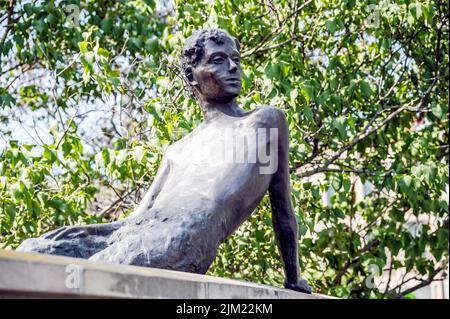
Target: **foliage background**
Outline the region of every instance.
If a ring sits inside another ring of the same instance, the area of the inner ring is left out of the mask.
[[[299,225],[299,249],[302,272],[318,292],[341,297],[366,298],[403,297],[434,280],[442,280],[442,270],[448,268],[448,45],[448,1],[285,1],[281,0],[209,1],[23,1],[9,0],[0,2],[0,130],[1,134],[0,179],[0,244],[7,249],[13,249],[23,240],[63,225],[111,221],[129,214],[152,180],[165,147],[191,130],[203,119],[199,106],[186,95],[178,66],[178,56],[185,38],[195,29],[208,26],[226,29],[241,41],[244,76],[240,105],[248,110],[264,103],[285,110],[290,127],[290,151],[292,192]],[[247,222],[223,244],[209,274],[281,286],[283,281],[282,267],[273,236],[270,208],[267,197]],[[387,275],[387,284],[370,285],[374,264]],[[373,188],[361,201],[356,201],[355,187],[358,180]],[[322,192],[333,192],[330,204],[322,202]],[[407,275],[394,282],[390,275],[400,270]]]

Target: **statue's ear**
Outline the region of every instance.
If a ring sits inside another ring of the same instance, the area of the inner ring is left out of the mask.
[[[190,85],[195,86],[197,85],[197,83],[194,79],[193,71],[192,67],[187,67],[185,70],[185,74],[187,79],[190,84]]]

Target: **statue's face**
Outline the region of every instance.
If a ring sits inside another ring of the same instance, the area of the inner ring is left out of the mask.
[[[240,55],[233,39],[226,37],[223,44],[218,44],[209,39],[205,44],[203,58],[193,70],[193,79],[198,91],[204,98],[209,99],[226,101],[231,100],[239,95],[242,87],[241,79],[242,77],[242,70],[240,64]]]

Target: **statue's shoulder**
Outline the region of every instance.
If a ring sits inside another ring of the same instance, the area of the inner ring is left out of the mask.
[[[286,118],[285,114],[283,110],[279,108],[267,105],[261,105],[263,106],[258,106],[255,111],[255,115],[259,120],[263,121],[263,122],[271,125],[271,127],[277,127],[281,124],[282,125],[286,122]]]

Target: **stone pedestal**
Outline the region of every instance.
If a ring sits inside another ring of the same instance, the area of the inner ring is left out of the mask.
[[[159,269],[91,262],[83,259],[0,250],[0,297],[27,298],[154,298],[189,299],[256,298],[279,299],[309,299],[330,298],[325,296],[314,294],[310,295],[288,290],[242,281]]]

